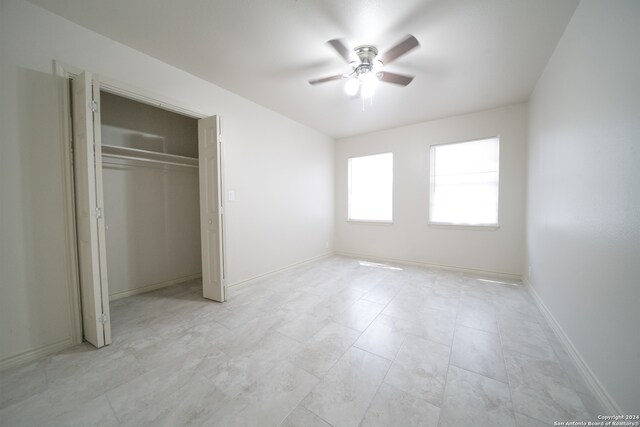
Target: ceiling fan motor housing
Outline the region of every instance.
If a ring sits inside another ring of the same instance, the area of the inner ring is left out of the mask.
[[[359,63],[353,63],[354,69],[357,75],[365,74],[373,70],[374,65],[374,61],[377,55],[378,55],[378,51],[376,47],[369,45],[360,45],[362,46],[357,46],[354,50],[360,61]]]

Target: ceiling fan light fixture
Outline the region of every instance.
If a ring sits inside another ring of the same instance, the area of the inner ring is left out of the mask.
[[[347,95],[352,96],[356,96],[360,88],[360,82],[357,77],[352,77],[347,80],[347,81],[344,86],[344,90]]]
[[[363,99],[370,99],[374,96],[376,88],[377,88],[379,81],[375,73],[371,72],[368,72],[362,76],[361,95]]]

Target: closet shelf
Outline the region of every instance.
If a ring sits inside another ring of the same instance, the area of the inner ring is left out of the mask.
[[[102,144],[102,156],[122,159],[148,162],[179,166],[198,167],[198,158],[177,155],[144,150],[125,147]]]

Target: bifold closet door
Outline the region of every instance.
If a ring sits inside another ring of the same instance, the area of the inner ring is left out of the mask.
[[[200,203],[201,237],[203,297],[220,302],[225,301],[225,292],[223,280],[222,242],[222,213],[220,159],[220,151],[221,140],[219,132],[219,118],[214,116],[198,120]]]
[[[74,165],[76,218],[80,287],[84,338],[98,348],[111,343],[111,335],[109,319],[107,270],[106,265],[102,186],[102,168],[100,142],[99,88],[93,84],[91,73],[83,72],[73,82],[73,119]]]

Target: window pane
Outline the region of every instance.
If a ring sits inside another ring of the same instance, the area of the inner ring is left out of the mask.
[[[472,225],[497,225],[498,221],[499,159],[499,138],[491,138],[482,140],[451,144],[431,146],[431,169],[430,222]]]
[[[348,160],[349,176],[349,185],[348,218],[352,220],[392,221],[393,156],[392,152],[383,154],[352,158]]]

